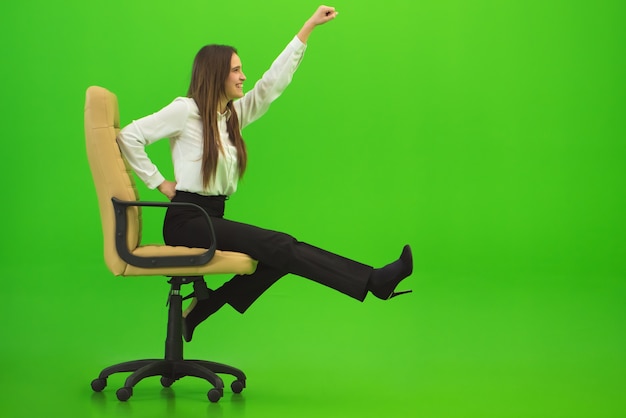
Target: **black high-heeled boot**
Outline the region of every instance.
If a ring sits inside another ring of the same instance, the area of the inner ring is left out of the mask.
[[[396,292],[395,289],[402,280],[411,275],[413,268],[412,252],[409,245],[405,245],[399,259],[394,262],[389,264],[382,268],[374,269],[369,279],[368,289],[372,294],[380,299],[387,300],[403,294],[411,293],[413,290],[409,290]]]
[[[198,325],[221,308],[225,304],[225,300],[220,295],[218,291],[210,291],[209,297],[204,299],[194,299],[189,308],[187,308],[183,314],[182,325],[182,334],[185,341],[188,342],[192,341],[193,332]]]

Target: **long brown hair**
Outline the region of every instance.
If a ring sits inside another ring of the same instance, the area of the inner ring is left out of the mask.
[[[187,96],[194,99],[198,107],[202,123],[203,133],[203,150],[202,165],[203,187],[207,187],[216,174],[219,154],[224,152],[220,138],[217,115],[219,111],[218,107],[222,98],[226,96],[225,83],[229,75],[232,55],[237,53],[236,49],[230,46],[220,45],[207,45],[200,49],[194,60],[190,84]],[[242,177],[245,171],[247,162],[247,151],[240,130],[238,117],[231,99],[227,105],[230,115],[227,124],[228,133],[237,150],[237,158],[239,177]]]

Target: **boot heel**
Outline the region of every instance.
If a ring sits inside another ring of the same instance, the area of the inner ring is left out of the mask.
[[[404,290],[406,291],[393,292],[388,298],[388,300],[401,295],[410,293],[414,292],[411,290]]]

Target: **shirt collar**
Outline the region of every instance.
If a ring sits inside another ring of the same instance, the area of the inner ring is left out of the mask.
[[[218,112],[218,119],[224,119],[227,121],[229,120],[231,116],[231,112],[230,109],[227,108],[225,112],[223,113]]]

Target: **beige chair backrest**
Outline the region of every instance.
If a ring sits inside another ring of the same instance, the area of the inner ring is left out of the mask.
[[[116,275],[122,275],[126,269],[127,263],[120,258],[116,250],[115,241],[115,222],[114,211],[111,199],[115,197],[122,200],[131,201],[138,200],[139,196],[128,166],[121,153],[116,140],[117,135],[120,129],[120,121],[117,97],[109,91],[101,87],[93,86],[88,88],[86,95],[85,112],[85,130],[87,154],[97,194],[102,224],[104,243],[104,256],[107,267]],[[130,207],[127,212],[128,225],[129,225],[127,237],[129,250],[132,251],[139,246],[141,239],[141,207]]]

